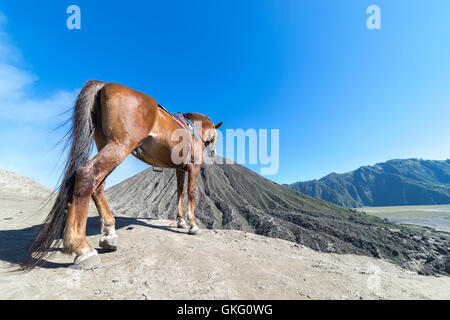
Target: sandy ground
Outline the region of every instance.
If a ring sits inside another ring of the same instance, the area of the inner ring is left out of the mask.
[[[27,273],[10,272],[32,239],[32,235],[45,213],[33,214],[41,203],[39,199],[32,199],[22,194],[0,193],[0,299],[450,299],[450,277],[423,277],[384,261],[362,256],[329,254],[320,253],[294,243],[238,231],[218,230],[205,230],[202,236],[190,236],[183,230],[174,228],[175,221],[118,217],[117,221],[120,249],[115,252],[106,252],[98,249],[99,221],[95,211],[91,210],[88,226],[88,241],[99,250],[103,266],[93,271],[80,271],[69,268],[74,258],[57,252],[47,265]]]

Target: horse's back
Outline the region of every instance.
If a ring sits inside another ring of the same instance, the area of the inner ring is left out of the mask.
[[[126,139],[130,136],[144,139],[152,129],[155,123],[155,119],[157,112],[158,106],[155,99],[141,92],[116,83],[105,83],[101,93],[99,108],[101,129],[104,134],[106,139],[121,140]]]
[[[105,83],[102,92],[102,100],[108,105],[112,107],[127,108],[140,105],[145,108],[156,108],[157,104],[155,99],[146,94],[120,84],[114,83]]]

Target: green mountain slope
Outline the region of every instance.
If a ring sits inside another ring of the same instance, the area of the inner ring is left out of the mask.
[[[432,160],[408,159],[406,160],[392,160],[372,166],[365,166],[351,172],[340,174],[333,173],[317,180],[293,183],[290,187],[305,194],[346,207],[422,205],[450,204],[450,160],[440,161]]]

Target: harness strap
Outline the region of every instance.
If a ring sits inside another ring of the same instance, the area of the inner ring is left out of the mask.
[[[171,113],[165,108],[162,105],[158,104],[159,109],[160,108],[168,114],[184,128],[188,131],[189,135],[194,137],[196,142],[198,141],[199,135],[206,149],[208,147],[209,143],[203,139],[203,136],[199,133],[197,128],[193,122],[189,119],[185,118],[183,114],[179,112],[173,113]],[[191,155],[191,162],[194,162],[193,155],[193,143],[191,138],[189,142],[190,143]]]
[[[207,172],[204,183],[203,191],[200,195],[199,201],[198,202],[196,206],[197,207],[199,207],[204,196],[206,192],[206,189],[209,178],[211,171],[211,167],[209,164],[207,171]]]
[[[189,119],[183,117],[183,120],[186,120],[187,123],[191,125],[188,126],[192,128],[192,129],[195,140],[198,141],[198,138],[197,129],[194,123]]]
[[[193,148],[192,137],[191,139],[192,133],[189,127],[184,119],[185,118],[181,116],[179,117],[174,117],[182,126],[183,127],[188,131],[190,139],[189,138],[189,142],[191,153],[191,162],[194,162]]]

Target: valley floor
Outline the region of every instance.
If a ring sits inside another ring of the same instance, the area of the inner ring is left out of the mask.
[[[396,223],[422,226],[436,229],[438,231],[450,232],[450,205],[430,205],[426,206],[422,205],[423,206],[397,206],[375,207],[371,207],[357,208],[357,210],[382,218],[386,218],[391,221]]]
[[[205,230],[202,236],[190,236],[183,230],[174,228],[175,222],[166,220],[136,219],[117,216],[117,221],[120,249],[114,253],[99,251],[103,265],[100,269],[89,271],[80,271],[69,268],[74,258],[57,253],[46,266],[27,273],[11,272],[39,224],[46,210],[33,214],[39,206],[40,201],[22,196],[0,195],[1,204],[0,213],[0,299],[450,299],[450,277],[421,276],[384,261],[362,256],[320,253],[294,243],[238,231],[222,230]],[[92,210],[88,223],[88,240],[96,249],[99,236],[99,219]]]

